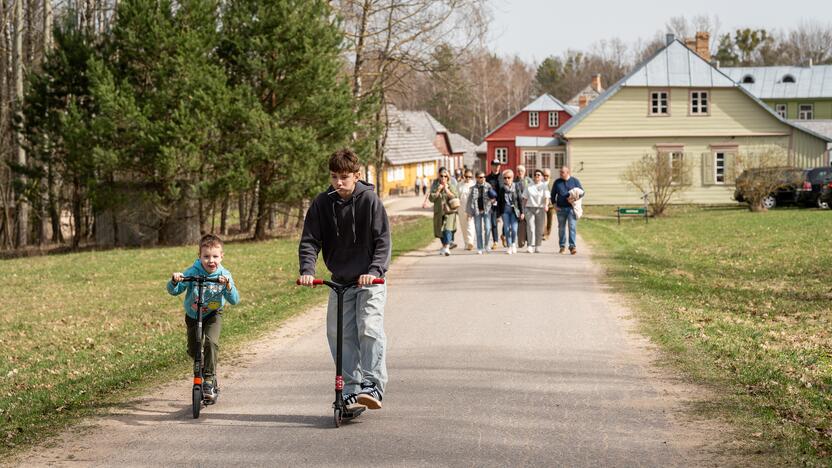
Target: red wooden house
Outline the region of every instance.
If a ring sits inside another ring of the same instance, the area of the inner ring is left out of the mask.
[[[486,171],[490,170],[490,161],[497,159],[502,161],[502,169],[515,169],[520,163],[525,166],[529,175],[537,168],[551,168],[555,174],[557,168],[567,164],[565,144],[553,135],[557,129],[564,124],[576,113],[577,109],[570,107],[548,94],[543,94],[520,111],[487,134],[484,139],[487,145],[486,160],[481,162]]]

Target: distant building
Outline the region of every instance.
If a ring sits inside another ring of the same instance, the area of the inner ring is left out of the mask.
[[[425,112],[417,111],[402,111],[390,104],[387,109],[389,123],[384,148],[385,167],[381,179],[381,194],[386,195],[412,192],[417,178],[434,179],[438,169],[450,155],[442,152],[448,148],[444,127]],[[436,128],[441,128],[443,132],[437,132]],[[437,140],[441,143],[439,148],[436,144]]]
[[[561,140],[554,137],[554,133],[577,112],[550,95],[545,94],[535,100],[487,134],[484,139],[487,147],[484,159],[481,163],[487,172],[490,168],[489,161],[496,159],[502,161],[502,169],[514,169],[522,163],[529,173],[536,168],[557,168],[565,162],[565,146]]]
[[[579,110],[582,109],[601,94],[604,90],[601,80],[601,73],[593,75],[591,83],[568,101],[567,104],[572,107]]]
[[[811,63],[807,66],[733,67],[721,67],[720,70],[764,102],[783,118],[797,120],[832,120],[832,65],[812,65]]]
[[[634,162],[647,155],[667,158],[671,166],[680,163],[694,167],[690,173],[680,174],[679,183],[691,186],[671,201],[675,203],[732,203],[735,162],[737,155],[752,155],[773,151],[786,153],[790,164],[801,167],[819,166],[828,161],[827,144],[832,140],[810,129],[796,125],[776,113],[750,92],[708,62],[705,50],[695,51],[669,34],[666,45],[587,105],[584,109],[555,132],[555,136],[564,142],[568,164],[587,190],[586,204],[639,204],[641,194],[621,180],[622,173]]]

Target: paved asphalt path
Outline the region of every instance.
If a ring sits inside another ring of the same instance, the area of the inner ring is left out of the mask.
[[[390,379],[382,410],[370,411],[338,430],[333,427],[331,408],[334,367],[326,345],[323,310],[318,308],[292,321],[272,337],[256,344],[235,363],[225,362],[220,403],[205,410],[197,422],[190,415],[190,390],[186,378],[137,400],[112,414],[66,434],[55,447],[45,448],[23,460],[21,465],[118,466],[469,466],[664,466],[702,464],[691,457],[693,443],[675,421],[683,403],[667,394],[650,364],[650,352],[629,334],[626,319],[597,280],[599,273],[582,245],[578,256],[556,255],[554,242],[548,241],[542,254],[507,255],[502,252],[479,256],[456,249],[449,258],[436,255],[437,246],[402,257],[391,269],[385,327],[389,338],[388,362]]]

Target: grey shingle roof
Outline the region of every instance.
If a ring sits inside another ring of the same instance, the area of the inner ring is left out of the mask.
[[[396,165],[417,162],[435,161],[444,157],[433,144],[436,134],[433,123],[428,120],[429,115],[425,112],[407,111],[401,111],[392,105],[387,108],[389,123],[384,151],[385,159],[390,163]]]
[[[449,137],[452,153],[463,153],[463,164],[469,167],[472,167],[477,158],[476,155],[476,145],[462,135],[455,133],[450,133]]]
[[[832,140],[832,120],[789,120],[792,124],[806,129],[815,133],[823,135]]]
[[[817,98],[832,98],[832,65],[815,65],[811,67],[785,66],[759,67],[724,67],[720,70],[753,94],[762,99]],[[794,83],[783,82],[783,77],[790,75],[795,79]],[[755,83],[741,83],[746,76],[752,77]]]

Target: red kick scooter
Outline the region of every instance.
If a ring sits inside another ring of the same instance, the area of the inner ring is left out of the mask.
[[[337,318],[336,363],[335,400],[333,404],[334,412],[334,420],[336,428],[341,426],[342,421],[354,419],[366,410],[366,407],[361,406],[351,410],[347,408],[343,398],[343,394],[344,382],[342,374],[342,353],[343,331],[343,307],[344,295],[349,288],[357,287],[358,283],[345,284],[341,284],[325,280],[314,279],[312,285],[325,285],[332,289],[337,295]],[[376,278],[372,284],[385,284],[384,278]],[[296,284],[301,285],[300,280],[297,280]]]

